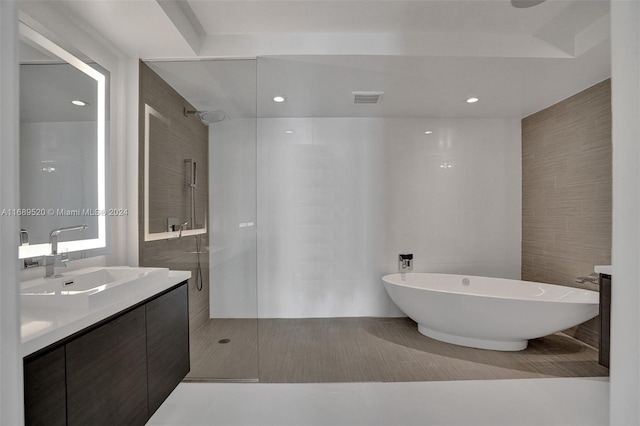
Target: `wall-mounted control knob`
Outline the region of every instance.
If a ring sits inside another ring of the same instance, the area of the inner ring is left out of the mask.
[[[398,268],[399,272],[408,272],[413,270],[413,254],[399,254],[398,257]]]

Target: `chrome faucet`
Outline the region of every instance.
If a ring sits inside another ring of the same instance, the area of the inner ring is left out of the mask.
[[[44,257],[45,269],[45,278],[50,278],[55,277],[55,266],[56,260],[58,253],[58,235],[63,232],[80,230],[83,231],[89,227],[85,224],[79,225],[62,228],[54,230],[50,233],[50,237],[49,242],[51,246],[51,254]],[[68,261],[68,258],[62,260],[65,262]]]

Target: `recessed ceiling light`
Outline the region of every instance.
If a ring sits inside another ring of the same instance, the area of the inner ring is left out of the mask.
[[[286,130],[285,133],[288,134],[292,134],[295,132],[292,130]]]
[[[77,99],[76,100],[72,100],[71,103],[76,106],[86,106],[87,104],[87,103],[81,100]]]
[[[273,99],[274,102],[280,103],[285,102],[286,98],[283,96],[278,95],[280,96],[275,96]]]
[[[428,130],[423,133],[425,134],[432,134],[433,132],[429,130]]]
[[[471,97],[466,100],[467,103],[475,103],[479,101],[479,98],[475,97]]]

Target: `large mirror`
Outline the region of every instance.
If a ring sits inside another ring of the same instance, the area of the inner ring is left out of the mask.
[[[50,237],[52,231],[86,224],[86,230],[63,231],[58,238],[58,251],[71,253],[93,251],[106,248],[106,216],[110,214],[106,209],[105,146],[107,138],[108,72],[97,64],[63,48],[21,22],[20,27],[20,208],[14,213],[20,217],[20,234],[19,259],[30,258],[51,254]]]

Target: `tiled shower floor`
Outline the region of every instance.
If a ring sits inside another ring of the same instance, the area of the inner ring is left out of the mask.
[[[191,371],[185,380],[196,381],[222,379],[257,380],[270,383],[387,382],[423,381],[512,379],[562,377],[587,377],[608,376],[608,370],[598,364],[597,350],[561,333],[530,341],[527,350],[516,352],[502,352],[468,348],[441,342],[419,334],[415,323],[407,318],[323,318],[318,319],[213,319],[196,330],[191,337]],[[230,339],[229,343],[217,343],[223,339]]]

